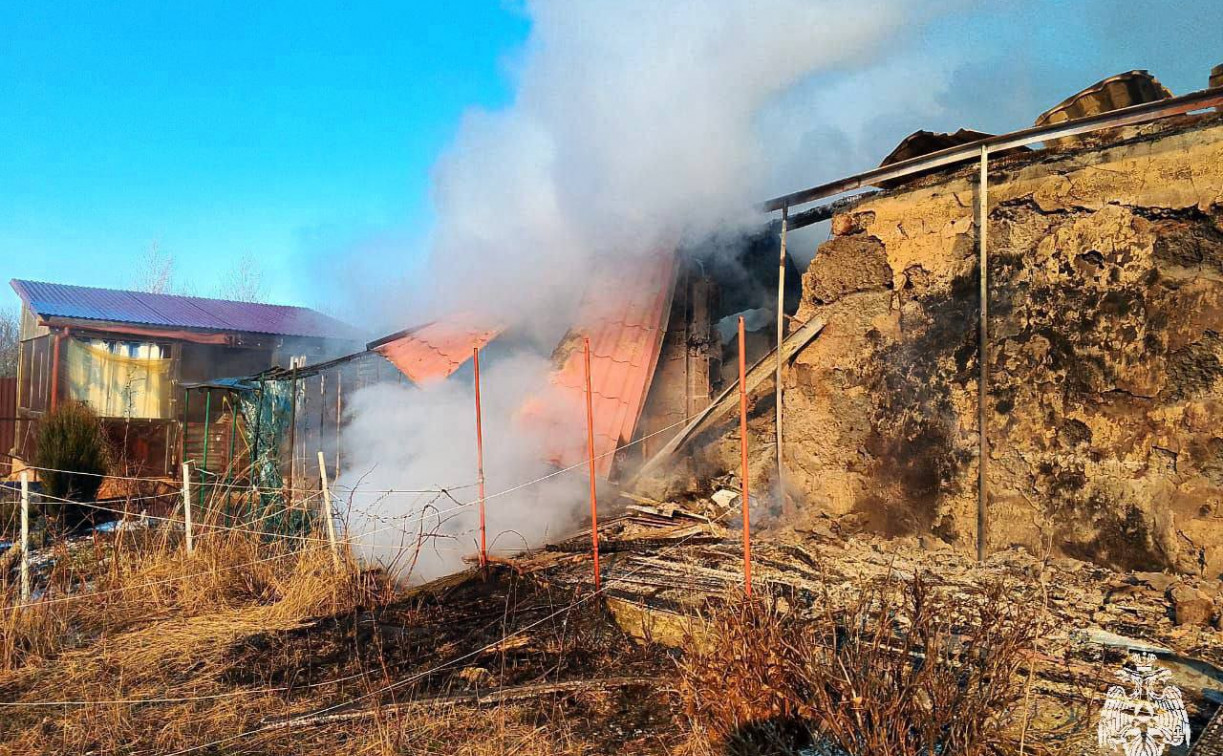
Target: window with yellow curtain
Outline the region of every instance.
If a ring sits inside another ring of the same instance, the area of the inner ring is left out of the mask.
[[[61,345],[65,349],[67,392],[69,398],[84,402],[102,417],[133,419],[166,419],[169,414],[170,351],[168,346],[151,342],[69,338]]]

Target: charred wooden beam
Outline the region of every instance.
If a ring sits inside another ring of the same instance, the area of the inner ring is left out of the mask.
[[[851,210],[860,203],[878,195],[879,191],[871,191],[844,198],[797,213],[789,216],[786,224],[789,231],[806,227],[830,219],[834,216]],[[769,233],[780,233],[782,223],[779,219],[769,223]]]
[[[735,380],[710,405],[690,422],[665,446],[642,466],[636,476],[640,477],[654,470],[697,435],[710,427],[737,406],[739,381]],[[817,318],[806,323],[790,334],[781,345],[784,360],[789,361],[819,335],[824,327],[824,321]],[[746,390],[750,395],[773,376],[772,365],[776,347],[747,370],[745,381]]]

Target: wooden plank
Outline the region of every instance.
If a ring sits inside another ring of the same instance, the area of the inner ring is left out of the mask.
[[[738,380],[730,385],[704,410],[699,414],[665,446],[642,466],[635,477],[640,477],[650,473],[682,448],[693,438],[723,418],[737,406],[738,392]],[[825,324],[822,319],[815,318],[794,331],[782,344],[782,359],[787,362],[791,360],[823,331]],[[774,379],[772,366],[776,349],[772,349],[747,371],[745,382],[747,393],[752,395],[767,381]]]

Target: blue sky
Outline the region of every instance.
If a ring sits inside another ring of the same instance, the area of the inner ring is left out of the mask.
[[[141,259],[153,241],[175,257],[177,283],[202,296],[215,294],[222,274],[243,254],[255,255],[266,273],[269,300],[327,307],[327,285],[343,276],[376,277],[381,257],[397,276],[419,255],[431,232],[430,169],[458,132],[463,114],[472,108],[496,110],[509,104],[530,21],[515,2],[493,0],[340,4],[259,2],[65,2],[0,4],[0,280],[19,277],[118,287],[135,285]],[[1115,72],[1147,66],[1177,93],[1204,87],[1209,66],[1223,62],[1223,3],[1216,0],[1154,3],[1131,0],[1016,0],[1004,3],[938,0],[939,12],[921,12],[886,44],[797,85],[774,115],[777,153],[787,158],[775,173],[779,192],[869,167],[915,128],[1008,130],[1028,125],[1037,113],[1084,86]]]
[[[262,258],[273,300],[296,298],[295,279],[286,269],[303,249],[376,233],[415,234],[428,226],[428,169],[450,137],[464,107],[502,105],[510,95],[506,62],[528,32],[526,18],[498,2],[350,4],[311,8],[309,3],[125,2],[3,3],[0,13],[0,275],[128,287],[139,278],[134,269],[153,239],[176,258],[177,278],[205,296],[216,290],[217,271],[245,252]]]

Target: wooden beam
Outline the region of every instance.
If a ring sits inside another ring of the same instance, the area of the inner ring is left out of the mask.
[[[869,191],[840,199],[788,216],[787,230],[792,231],[812,225],[819,222],[831,219],[835,215],[850,211],[857,205],[878,195],[879,191]],[[781,220],[775,220],[770,225],[770,231],[775,234],[780,232]]]
[[[730,385],[704,410],[694,418],[665,446],[645,463],[637,473],[637,479],[654,470],[695,437],[734,410],[737,405],[739,381]],[[819,335],[825,325],[822,319],[816,318],[806,323],[790,334],[782,344],[783,360],[789,361]],[[767,381],[773,378],[773,356],[777,349],[773,349],[754,364],[747,372],[745,383],[747,393],[752,394]]]

